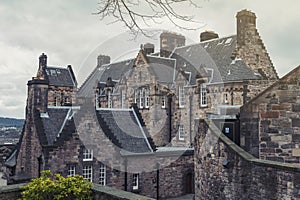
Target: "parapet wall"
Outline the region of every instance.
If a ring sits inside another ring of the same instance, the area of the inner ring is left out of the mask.
[[[154,200],[154,199],[135,194],[112,188],[98,185],[99,184],[94,184],[93,189],[92,187],[93,192],[94,200]],[[16,200],[20,198],[21,196],[21,186],[23,186],[26,184],[14,184],[16,185],[12,185],[0,187],[0,200]]]
[[[195,189],[196,199],[271,199],[300,199],[300,165],[283,163],[272,161],[258,159],[246,152],[221,133],[211,121],[205,120],[201,120],[197,122],[198,132],[196,136],[195,155]]]

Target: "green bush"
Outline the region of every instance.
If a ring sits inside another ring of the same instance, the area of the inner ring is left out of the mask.
[[[48,169],[47,171],[43,171],[41,177],[32,179],[32,181],[23,187],[22,196],[21,200],[92,200],[92,192],[91,188],[93,183],[84,180],[82,176],[77,175],[70,177],[64,177],[59,174],[53,175]]]

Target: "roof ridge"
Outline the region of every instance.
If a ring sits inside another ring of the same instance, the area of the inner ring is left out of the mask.
[[[210,42],[219,40],[227,38],[229,38],[237,36],[238,35],[234,34],[232,35],[231,35],[219,38],[215,38],[213,39],[200,42],[198,42],[191,44],[183,46],[178,47],[177,46],[174,50],[175,53],[175,50],[184,49],[182,48],[190,47],[198,45],[203,44]]]

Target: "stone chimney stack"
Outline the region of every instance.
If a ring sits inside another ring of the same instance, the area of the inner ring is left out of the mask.
[[[110,56],[104,55],[99,55],[97,58],[97,66],[100,67],[105,64],[109,64],[110,62]]]
[[[155,50],[154,44],[149,43],[145,43],[147,44],[144,44],[143,49],[144,47],[144,51],[146,54],[147,55],[154,53],[154,48]]]
[[[213,31],[205,31],[201,33],[200,36],[200,42],[201,42],[214,39],[219,38],[219,35]]]
[[[247,38],[247,30],[252,29],[256,29],[256,17],[255,13],[254,13],[249,10],[246,10],[246,9],[237,13],[236,17],[237,19],[237,42],[239,46],[244,45]]]
[[[160,36],[160,56],[163,57],[169,57],[173,51],[176,47],[180,47],[185,45],[185,37],[181,35],[171,32],[162,32]]]
[[[41,66],[46,67],[47,65],[47,54],[46,56],[43,52],[42,55],[39,56],[39,64],[40,68]]]

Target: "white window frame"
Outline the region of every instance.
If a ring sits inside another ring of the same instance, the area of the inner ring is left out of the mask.
[[[150,99],[149,92],[150,92],[148,88],[146,88],[145,91],[145,108],[149,108],[150,106]]]
[[[139,90],[137,88],[135,91],[135,103],[138,104],[139,94],[138,95]]]
[[[200,103],[201,107],[206,107],[207,105],[207,89],[206,84],[202,83],[204,84],[201,84],[200,91]]]
[[[91,165],[84,165],[82,171],[83,169],[82,173],[83,177],[85,180],[90,180],[88,181],[92,182],[93,173],[93,169]]]
[[[179,102],[179,108],[184,108],[185,106],[185,97],[184,90],[184,86],[179,86],[178,88]]]
[[[144,107],[145,103],[144,105],[145,101],[145,89],[143,88],[139,90],[140,104],[140,108],[144,108]]]
[[[105,186],[106,184],[106,166],[102,164],[100,164],[99,173],[99,184]]]
[[[180,141],[184,141],[186,136],[185,132],[184,125],[179,125],[178,130],[178,138]]]
[[[132,186],[133,190],[138,190],[139,188],[139,174],[133,174],[133,181]]]
[[[166,108],[166,96],[161,96],[161,106],[162,108]]]
[[[107,98],[108,108],[112,108],[112,97],[111,90],[108,90],[107,93]]]
[[[70,165],[68,169],[68,177],[75,176],[76,172],[76,166],[72,165]]]
[[[83,161],[92,161],[93,159],[93,150],[91,149],[84,148],[83,153]]]

